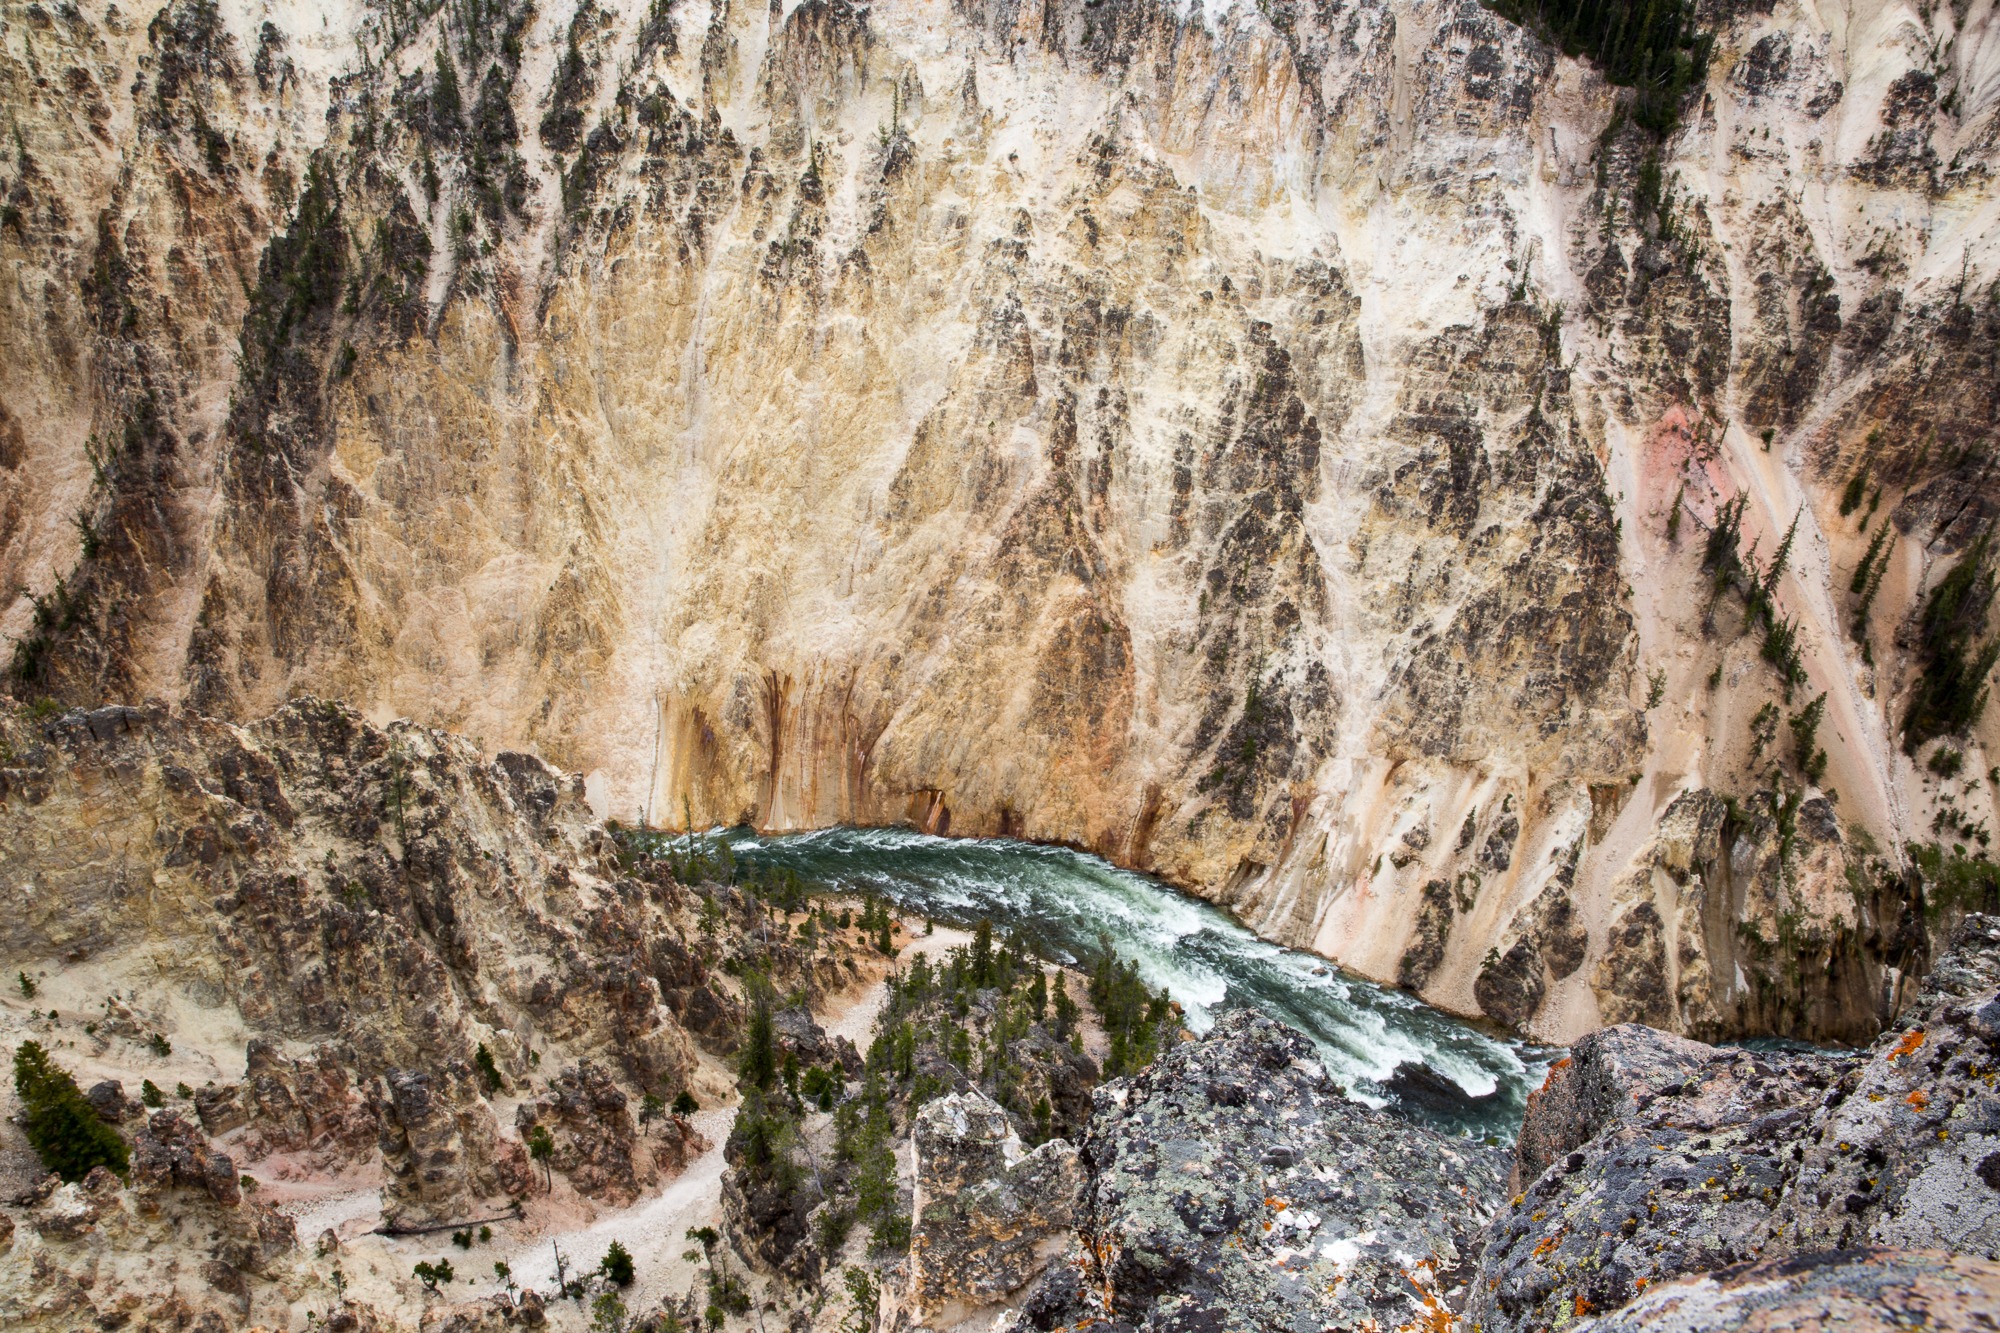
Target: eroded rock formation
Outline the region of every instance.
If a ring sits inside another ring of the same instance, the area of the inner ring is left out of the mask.
[[[1620,112],[1621,91],[1471,0],[1372,0],[1352,9],[1063,0],[1051,4],[490,6],[417,20],[367,4],[316,25],[198,0],[132,16],[92,1],[10,18],[0,68],[16,136],[0,242],[23,277],[0,301],[0,568],[16,695],[92,705],[159,695],[242,721],[304,690],[439,724],[588,773],[598,812],[659,823],[888,821],[1076,842],[1224,901],[1258,929],[1465,1010],[1564,1039],[1622,1017],[1708,1034],[1772,1029],[1794,997],[1844,1035],[1886,1018],[1908,892],[1856,907],[1791,887],[1819,848],[1783,833],[1755,894],[1662,884],[1647,846],[1689,792],[1785,811],[1817,788],[1844,848],[1859,830],[1901,871],[1905,841],[1993,825],[1993,792],[1940,776],[1985,771],[1986,723],[1959,728],[1937,777],[1899,742],[1924,644],[1911,613],[1990,519],[1995,377],[1993,16],[1875,0],[1838,22],[1795,2],[1717,13],[1702,82],[1663,139]],[[1771,939],[1782,916],[1840,961],[1801,998],[1736,988],[1740,921]],[[1710,579],[1705,537],[1737,498],[1781,645]],[[1823,723],[1796,755],[1778,727],[1822,694]]]

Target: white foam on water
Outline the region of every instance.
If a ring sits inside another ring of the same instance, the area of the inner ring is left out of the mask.
[[[1504,1117],[1523,1100],[1532,1071],[1515,1046],[1479,1032],[1404,993],[1359,982],[1317,956],[1267,942],[1214,907],[1070,848],[1008,840],[951,839],[902,829],[836,828],[761,839],[739,830],[719,836],[754,863],[790,866],[807,879],[881,893],[917,912],[966,920],[988,917],[1003,929],[1026,931],[1053,952],[1089,954],[1103,938],[1115,954],[1135,964],[1149,989],[1165,989],[1181,1006],[1189,1028],[1206,1033],[1224,1008],[1250,1004],[1304,1029],[1319,1048],[1329,1075],[1371,1106],[1389,1104],[1376,1088],[1405,1063],[1426,1065],[1474,1100],[1510,1088],[1512,1098],[1494,1111],[1471,1111],[1465,1124],[1507,1129]]]

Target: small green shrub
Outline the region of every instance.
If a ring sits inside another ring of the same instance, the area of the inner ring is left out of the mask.
[[[618,1287],[629,1287],[635,1279],[635,1263],[629,1251],[620,1241],[613,1240],[598,1266],[598,1272],[605,1280]]]

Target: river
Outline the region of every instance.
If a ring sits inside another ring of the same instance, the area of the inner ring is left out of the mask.
[[[966,927],[983,918],[1022,936],[1049,957],[1075,962],[1105,944],[1137,965],[1150,987],[1165,988],[1183,1007],[1189,1027],[1199,1034],[1232,1007],[1251,1006],[1305,1033],[1318,1046],[1331,1076],[1359,1099],[1450,1132],[1511,1142],[1529,1094],[1557,1052],[1497,1037],[1401,992],[1343,973],[1318,956],[1266,942],[1218,909],[1145,876],[1071,849],[1003,839],[950,839],[885,828],[836,828],[794,835],[760,836],[742,828],[718,835],[745,866],[789,869],[816,886],[878,894],[907,912]]]

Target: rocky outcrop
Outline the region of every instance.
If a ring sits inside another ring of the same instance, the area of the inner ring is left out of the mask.
[[[393,1231],[465,1221],[495,1212],[497,1201],[518,1201],[527,1195],[531,1181],[527,1153],[521,1143],[500,1138],[496,1117],[474,1086],[472,1069],[459,1065],[436,1072],[400,1070],[386,1074],[375,1097],[375,1117],[380,1126],[378,1142],[385,1175],[382,1191],[382,1225]]]
[[[915,1177],[907,1307],[920,1323],[948,1325],[1021,1289],[1070,1245],[1086,1183],[1076,1147],[1058,1138],[1024,1153],[1001,1107],[976,1090],[931,1101],[917,1115],[911,1130]]]
[[[643,1145],[626,1097],[602,1067],[586,1062],[550,1078],[545,1095],[523,1103],[516,1111],[516,1127],[524,1139],[538,1126],[550,1133],[554,1144],[548,1164],[563,1174],[579,1194],[617,1206],[627,1205],[658,1180],[658,1171]]]
[[[133,1186],[143,1196],[172,1188],[202,1189],[218,1205],[234,1208],[242,1199],[236,1164],[228,1154],[214,1151],[198,1127],[190,1124],[173,1110],[155,1111],[132,1141],[130,1169]]]
[[[1973,916],[1963,922],[1911,1010],[1865,1054],[1717,1049],[1634,1025],[1603,1030],[1579,1043],[1532,1098],[1517,1149],[1512,1203],[1493,1220],[1465,1316],[1492,1331],[1557,1327],[1624,1307],[1641,1293],[1684,1276],[1789,1258],[1793,1267],[1771,1272],[1773,1298],[1835,1299],[1837,1289],[1798,1285],[1815,1264],[1851,1265],[1849,1298],[1925,1271],[1926,1261],[1807,1260],[1864,1245],[1953,1252],[2000,1260],[2000,1097],[1990,1085],[2000,1043],[2000,922]],[[1968,1269],[1965,1291],[1975,1296],[1988,1278]],[[1693,1286],[1707,1303],[1717,1288]]]
[[[1765,1333],[1804,1328],[1836,1328],[1864,1333],[1887,1333],[1912,1327],[1970,1331],[1990,1326],[2000,1315],[2000,1265],[1967,1256],[1932,1252],[1858,1249],[1745,1265],[1656,1287],[1613,1315],[1581,1321],[1573,1327],[1593,1333]]]
[[[342,706],[303,700],[244,730],[176,710],[112,708],[49,720],[0,719],[8,759],[0,775],[0,874],[36,890],[0,927],[0,952],[11,966],[43,959],[110,967],[155,936],[189,942],[146,970],[202,1007],[233,1006],[254,1034],[333,1045],[288,1073],[274,1060],[246,1082],[241,1113],[270,1120],[279,1139],[356,1136],[358,1125],[308,1124],[299,1115],[344,1118],[342,1077],[358,1083],[396,1069],[437,1072],[455,1061],[470,1067],[482,1044],[509,1070],[525,1065],[524,1035],[578,1057],[601,1054],[632,1080],[672,1096],[693,1066],[692,1044],[666,1008],[655,973],[694,936],[693,902],[678,886],[621,881],[612,845],[583,802],[580,782],[523,755],[487,760],[462,739],[408,727],[378,730]],[[236,1114],[210,1094],[217,1126]]]
[[[1225,1016],[1205,1038],[1175,1046],[1144,1072],[1098,1089],[1096,1110],[1080,1151],[1089,1178],[1073,1262],[1052,1268],[1026,1300],[1023,1314],[1040,1330],[1057,1329],[1091,1316],[1138,1326],[1190,1329],[1228,1325],[1356,1327],[1446,1319],[1462,1302],[1480,1256],[1481,1230],[1499,1199],[1506,1159],[1496,1150],[1436,1134],[1353,1101],[1328,1081],[1307,1039],[1247,1010]]]
[[[180,1328],[215,1329],[284,1324],[300,1287],[294,1223],[272,1207],[244,1198],[231,1157],[215,1149],[196,1126],[174,1110],[158,1110],[132,1134],[129,1182],[100,1166],[79,1182],[63,1183],[52,1175],[26,1194],[8,1201],[16,1211],[1,1215],[0,1328],[83,1329],[128,1322],[137,1311]]]
[[[1676,796],[1613,890],[1608,929],[1620,946],[1599,961],[1591,977],[1601,1012],[1608,1022],[1636,1022],[1710,1039],[1733,1033],[1779,1031],[1807,1039],[1866,1042],[1890,1016],[1895,976],[1920,970],[1928,942],[1910,886],[1883,861],[1849,845],[1827,798],[1762,790],[1741,804],[1706,789]]]
[[[254,1038],[247,1045],[244,1083],[197,1088],[193,1101],[206,1131],[219,1135],[249,1124],[243,1143],[249,1156],[262,1157],[277,1153],[308,1154],[330,1168],[368,1155],[376,1148],[379,1128],[377,1115],[334,1048],[324,1045],[301,1057],[290,1057],[270,1039]]]

